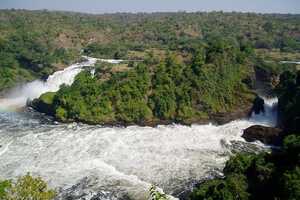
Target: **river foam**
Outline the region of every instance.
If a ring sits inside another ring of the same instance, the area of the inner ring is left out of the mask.
[[[53,187],[62,188],[62,194],[68,195],[72,194],[75,199],[76,194],[93,196],[105,191],[117,198],[125,194],[131,198],[139,200],[146,199],[151,184],[157,185],[169,194],[173,194],[189,182],[203,179],[211,172],[215,170],[221,170],[229,156],[233,141],[247,144],[241,137],[243,129],[255,124],[270,125],[275,125],[272,116],[276,114],[273,108],[277,99],[266,101],[266,113],[254,116],[248,120],[237,120],[221,126],[211,124],[186,126],[180,125],[159,126],[155,128],[134,126],[123,128],[113,128],[75,124],[60,124],[56,125],[40,123],[37,118],[28,123],[21,115],[8,117],[9,113],[1,113],[0,134],[1,153],[0,158],[0,178],[12,178],[23,175],[27,172],[42,176]],[[114,199],[110,195],[99,199]],[[24,124],[18,126],[16,121],[10,120],[17,120]],[[65,195],[60,198],[64,199]]]
[[[249,119],[236,120],[221,126],[211,124],[186,126],[174,124],[155,127],[145,127],[133,126],[125,128],[92,126],[79,124],[56,124],[48,120],[42,115],[32,112],[10,112],[6,109],[11,106],[24,106],[28,98],[32,99],[47,91],[56,91],[62,83],[71,84],[76,74],[81,71],[83,66],[92,65],[97,61],[89,57],[88,63],[75,64],[50,76],[46,82],[37,81],[27,84],[9,95],[5,101],[0,101],[0,107],[5,108],[0,114],[0,179],[9,179],[24,175],[28,172],[40,176],[48,182],[50,186],[59,189],[59,199],[66,199],[70,197],[74,199],[91,199],[96,197],[101,200],[121,199],[125,196],[135,200],[144,200],[148,198],[150,185],[154,184],[161,188],[168,194],[175,195],[190,182],[202,180],[215,171],[219,172],[223,167],[231,151],[248,145],[241,136],[244,129],[255,124],[274,126],[276,122],[276,105],[277,99],[266,99],[265,114],[254,115]]]
[[[92,66],[96,63],[97,59],[89,57],[85,57],[87,60],[83,62],[74,64],[68,67],[61,71],[58,71],[48,77],[47,81],[37,80],[33,81],[17,87],[13,89],[6,94],[4,98],[0,99],[0,110],[4,110],[13,109],[13,110],[24,107],[28,101],[38,97],[42,94],[46,92],[55,92],[59,90],[60,85],[64,84],[68,85],[72,84],[76,75],[81,71],[84,66]]]

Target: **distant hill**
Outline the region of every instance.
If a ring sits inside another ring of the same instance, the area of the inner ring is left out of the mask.
[[[300,15],[265,14],[212,12],[208,13],[187,13],[183,12],[173,13],[154,13],[150,14],[142,13],[134,14],[126,13],[95,15],[69,12],[13,10],[0,10],[0,90],[14,86],[18,82],[27,81],[46,76],[56,70],[62,68],[78,59],[82,48],[85,54],[107,58],[143,58],[146,50],[153,49],[157,52],[162,50],[176,51],[187,58],[189,51],[213,35],[229,38],[236,43],[250,43],[254,48],[273,49],[279,49],[285,52],[299,52],[300,46],[299,41],[300,31]]]

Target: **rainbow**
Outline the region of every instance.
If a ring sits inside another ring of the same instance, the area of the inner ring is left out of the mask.
[[[23,110],[24,106],[25,105],[21,102],[24,102],[24,99],[22,98],[17,98],[13,99],[7,98],[2,98],[4,99],[0,99],[0,112],[15,112]]]

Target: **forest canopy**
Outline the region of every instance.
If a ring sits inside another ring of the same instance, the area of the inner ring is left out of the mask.
[[[254,99],[254,95],[243,81],[247,79],[248,69],[244,64],[251,53],[248,49],[218,37],[210,39],[208,44],[204,44],[196,49],[190,64],[185,64],[177,60],[174,54],[169,53],[163,61],[153,61],[153,56],[142,62],[136,63],[132,63],[126,71],[113,73],[114,65],[110,69],[106,69],[104,64],[100,64],[96,68],[96,72],[93,77],[88,70],[84,71],[76,76],[74,83],[70,86],[63,86],[56,94],[50,93],[44,95],[33,103],[38,110],[42,110],[42,104],[50,105],[51,114],[61,121],[81,121],[94,124],[99,123],[105,124],[110,123],[141,124],[159,121],[172,122],[191,123],[203,120],[207,120],[212,114],[229,112],[239,106],[250,105]]]
[[[155,13],[149,14],[143,13],[133,14],[127,13],[95,15],[67,12],[34,11],[18,10],[0,10],[0,90],[14,86],[18,82],[22,82],[44,77],[65,66],[79,59],[80,53],[103,58],[117,58],[144,59],[144,53],[151,49],[175,51],[188,60],[190,52],[200,44],[209,40],[213,34],[226,38],[231,38],[233,43],[247,44],[256,49],[278,49],[282,52],[296,53],[300,51],[299,32],[299,15],[260,14],[244,13],[203,12],[189,13],[182,12],[174,13]]]

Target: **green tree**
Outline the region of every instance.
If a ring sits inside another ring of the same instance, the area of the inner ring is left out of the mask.
[[[150,195],[149,200],[167,200],[169,199],[166,194],[163,193],[157,190],[156,186],[152,185],[149,190]]]
[[[246,180],[247,180],[245,176],[236,174],[234,174],[229,176],[224,180],[219,179],[207,181],[208,182],[203,183],[199,189],[194,190],[190,197],[191,200],[248,200],[250,195],[247,191],[247,184]]]
[[[39,177],[35,178],[28,174],[24,176],[19,178],[16,182],[8,181],[0,182],[0,195],[1,199],[6,200],[28,200],[32,199],[37,200],[51,200],[55,198],[56,194],[57,193],[53,190],[48,188],[47,184]]]
[[[300,199],[300,167],[296,167],[294,170],[288,171],[283,174],[283,179],[285,195],[285,199],[290,200],[295,200]]]

